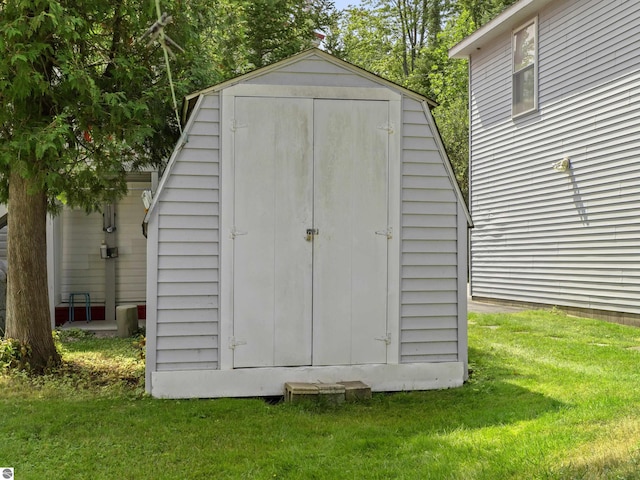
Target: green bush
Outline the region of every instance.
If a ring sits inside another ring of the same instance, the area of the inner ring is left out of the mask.
[[[0,340],[0,368],[5,369],[25,369],[27,365],[27,360],[30,353],[30,347],[25,343],[23,343],[18,340],[10,338],[5,338]]]

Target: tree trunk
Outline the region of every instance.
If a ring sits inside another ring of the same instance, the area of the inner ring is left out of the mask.
[[[7,251],[8,255],[6,337],[16,339],[29,345],[31,352],[28,362],[34,371],[42,371],[47,365],[59,363],[60,359],[53,343],[48,294],[46,232],[47,204],[44,192],[37,191],[33,192],[29,191],[30,183],[28,179],[23,179],[18,173],[12,172],[9,178],[8,227]]]

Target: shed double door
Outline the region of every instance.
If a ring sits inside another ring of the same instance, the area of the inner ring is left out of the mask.
[[[269,366],[340,365],[375,363],[386,363],[387,314],[388,142],[388,101],[235,97],[234,137],[233,318],[233,368]]]

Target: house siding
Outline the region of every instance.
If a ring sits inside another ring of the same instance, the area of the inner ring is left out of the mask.
[[[106,279],[105,268],[105,260],[100,258],[100,246],[104,238],[102,214],[98,213],[86,214],[84,210],[64,208],[61,213],[62,236],[61,285],[61,300],[67,303],[70,292],[90,292],[92,303],[105,303],[105,283]]]
[[[217,368],[218,356],[218,345],[219,189],[219,94],[213,93],[204,97],[201,106],[196,112],[187,140],[179,152],[158,200],[157,234],[156,317],[156,371],[210,369]]]
[[[150,182],[128,182],[128,194],[117,203],[117,243],[119,256],[117,260],[116,277],[116,303],[144,303],[146,298],[146,240],[142,233],[141,225],[144,214],[144,208],[140,197],[143,190],[151,187]]]
[[[640,61],[634,48],[640,40],[640,3],[629,1],[572,1],[555,2],[539,12],[539,111],[514,120],[510,116],[511,88],[510,35],[506,34],[485,51],[471,57],[471,158],[472,210],[475,226],[472,236],[472,296],[640,314],[640,259],[637,254],[640,225],[637,151],[640,147]],[[552,163],[570,157],[571,169],[566,172],[553,171]]]
[[[54,300],[55,304],[68,302],[69,292],[89,292],[92,304],[104,304],[106,293],[106,262],[116,262],[115,297],[116,304],[129,303],[144,303],[146,295],[146,241],[142,233],[141,227],[144,211],[140,197],[142,190],[150,187],[150,182],[127,182],[128,193],[116,203],[116,219],[115,244],[118,248],[118,257],[111,260],[105,260],[100,257],[100,245],[105,239],[102,214],[98,212],[87,214],[81,209],[64,208],[60,215],[60,233],[61,253],[59,278],[60,294]]]
[[[402,112],[401,233],[400,363],[414,363],[448,361],[458,361],[458,317],[457,220],[458,202],[440,152],[425,110],[420,102],[405,96],[402,103]]]

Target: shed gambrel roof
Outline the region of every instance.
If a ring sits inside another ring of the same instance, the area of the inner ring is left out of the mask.
[[[316,56],[350,72],[364,77],[382,86],[386,86],[399,91],[401,93],[412,97],[419,101],[425,101],[431,109],[438,106],[437,102],[411,90],[383,78],[364,69],[325,52],[317,48],[312,48],[265,67],[260,68],[226,81],[185,96],[183,104],[182,120],[185,124],[197,98],[201,95],[219,91],[234,85],[252,80],[305,59]]]
[[[467,58],[474,52],[483,48],[498,36],[511,31],[521,23],[526,21],[537,13],[543,7],[552,0],[520,0],[489,22],[464,39],[449,50],[449,56],[452,58]]]
[[[438,105],[436,102],[420,94],[374,74],[316,48],[312,48],[270,65],[253,71],[185,96],[182,109],[182,121],[185,126],[183,135],[170,158],[157,191],[142,224],[147,224],[152,212],[156,207],[158,197],[163,188],[164,180],[170,173],[180,150],[188,140],[191,116],[192,110],[197,109],[198,102],[207,95],[216,93],[232,86],[257,80],[261,77],[285,68],[301,61],[315,58],[332,64],[346,73],[355,74],[368,80],[375,85],[393,90],[400,94],[418,101],[423,107],[426,116],[431,117],[430,122],[434,130],[434,138],[442,154],[443,162],[458,200],[463,207],[469,228],[473,226],[473,222],[463,195],[456,180],[454,171],[434,120],[428,111]]]

